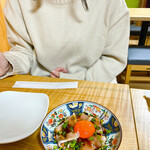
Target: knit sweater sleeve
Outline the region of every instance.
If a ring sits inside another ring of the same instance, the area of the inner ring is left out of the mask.
[[[25,74],[29,72],[32,62],[33,49],[32,44],[25,25],[24,20],[22,16],[22,12],[21,11],[18,2],[18,0],[7,0],[6,3],[4,11],[5,17],[6,26],[7,30],[8,41],[11,47],[10,51],[4,53],[4,55],[13,67],[13,71],[6,74],[5,76],[1,77],[2,78],[6,77],[10,75],[19,74]]]
[[[123,0],[114,0],[111,7],[112,7],[110,15],[109,27],[107,35],[107,40],[105,46],[105,47],[101,56],[100,59],[87,70],[85,79],[88,80],[93,81],[91,80],[105,82],[109,82],[115,78],[118,74],[122,72],[125,67],[126,67],[128,50],[129,38],[129,31],[130,21],[128,8]]]

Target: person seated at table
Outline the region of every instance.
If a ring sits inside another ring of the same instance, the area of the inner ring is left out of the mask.
[[[126,66],[127,61],[127,57],[129,37],[129,23],[130,25],[129,11],[124,0],[27,0],[23,1],[13,0],[7,0],[4,11],[6,20],[8,40],[12,48],[8,52],[0,53],[0,73],[1,79],[11,75],[20,74],[29,74],[36,76],[47,76],[61,78],[85,80],[103,82],[116,82],[116,76],[121,73]]]

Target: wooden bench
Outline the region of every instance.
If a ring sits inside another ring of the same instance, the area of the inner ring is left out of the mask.
[[[147,77],[139,76],[131,76],[131,72],[134,71],[150,71],[150,47],[144,47],[137,46],[133,47],[129,47],[128,56],[128,63],[126,71],[125,84],[129,84],[130,80],[139,81],[150,81],[150,77],[148,76],[149,77],[145,76]]]

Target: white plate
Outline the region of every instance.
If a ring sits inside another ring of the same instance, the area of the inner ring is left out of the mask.
[[[49,104],[49,99],[47,95],[46,94],[38,93],[18,92],[10,91],[0,92],[0,144],[9,143],[17,141],[23,139],[27,137],[36,131],[42,122],[47,112]]]

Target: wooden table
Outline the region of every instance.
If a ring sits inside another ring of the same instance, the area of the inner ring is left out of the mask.
[[[145,44],[146,36],[147,33],[150,20],[150,8],[129,8],[130,14],[130,20],[133,21],[143,21],[140,35],[139,44],[139,45],[143,45]]]
[[[86,100],[98,103],[106,107],[112,111],[120,121],[122,127],[123,135],[121,144],[119,148],[119,150],[137,150],[138,148],[136,133],[132,108],[130,96],[130,92],[129,87],[128,85],[119,84],[105,83],[96,82],[84,81],[79,81],[78,88],[76,89],[57,89],[53,90],[43,89],[36,89],[12,88],[13,84],[14,86],[15,81],[30,81],[53,82],[58,82],[73,81],[71,80],[61,79],[57,79],[46,77],[37,77],[26,75],[17,75],[1,80],[0,81],[0,92],[9,90],[12,91],[19,91],[28,92],[43,93],[47,94],[49,97],[49,106],[48,113],[54,108],[61,104],[62,104],[69,101],[82,100]],[[23,140],[14,143],[8,144],[4,144],[0,145],[0,150],[23,150],[21,149],[28,150],[40,150],[44,149],[40,140],[40,127],[35,133],[28,137]]]
[[[144,98],[145,92],[150,92],[150,90],[131,89],[131,92],[133,104],[134,116],[135,114],[136,127],[138,138],[139,148],[142,150],[149,150],[150,148],[150,99],[146,99]]]

